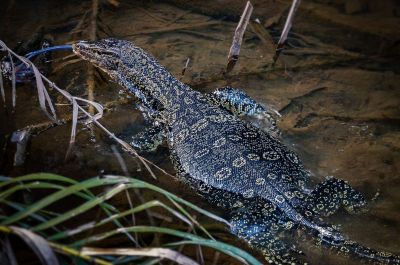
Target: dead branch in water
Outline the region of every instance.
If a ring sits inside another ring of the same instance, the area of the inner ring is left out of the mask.
[[[273,60],[273,65],[276,62],[279,56],[283,49],[285,43],[288,36],[288,34],[291,28],[293,23],[294,15],[300,3],[300,0],[293,0],[285,25],[278,42]]]
[[[97,23],[98,11],[99,5],[98,0],[92,0],[92,6],[90,22],[89,35],[88,33],[89,40],[93,41],[97,39]],[[93,65],[88,65],[88,79],[87,77],[88,100],[93,101],[94,99],[95,80],[94,73],[95,70]],[[94,110],[93,106],[89,106],[89,113],[93,114]]]
[[[248,1],[245,8],[243,12],[240,20],[236,28],[233,39],[230,49],[228,57],[228,61],[226,69],[227,72],[230,72],[234,67],[239,57],[239,55],[244,33],[249,22],[251,14],[252,14],[253,8],[252,4]]]

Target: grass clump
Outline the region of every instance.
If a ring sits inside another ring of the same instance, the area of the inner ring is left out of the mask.
[[[3,209],[0,218],[0,232],[5,243],[2,247],[3,256],[10,260],[16,260],[10,239],[11,234],[17,235],[31,248],[42,264],[59,264],[78,259],[80,264],[87,264],[91,263],[100,264],[128,264],[134,259],[136,265],[140,262],[154,262],[166,259],[173,261],[178,264],[201,264],[182,252],[182,246],[196,245],[199,251],[203,247],[212,249],[217,253],[223,253],[245,264],[261,264],[252,256],[243,250],[215,239],[196,219],[194,215],[203,217],[227,224],[226,220],[183,199],[174,194],[149,183],[133,178],[113,175],[109,175],[78,181],[58,175],[43,173],[38,173],[14,178],[1,177],[0,182],[0,208]],[[113,198],[123,195],[127,192],[133,193],[134,189],[153,193],[158,197],[166,199],[152,199],[123,210],[113,204]],[[145,218],[140,219],[141,223],[134,223],[135,217],[147,211],[171,218],[178,227],[172,228],[161,225],[146,224],[149,220]],[[107,248],[97,246],[109,246],[109,242],[119,235],[126,236],[129,242],[128,246]],[[32,196],[29,202],[17,199],[21,193],[28,193]],[[96,212],[96,218],[87,218],[92,212]]]

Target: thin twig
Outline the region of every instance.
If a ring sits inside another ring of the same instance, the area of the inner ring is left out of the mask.
[[[229,51],[227,67],[227,72],[230,72],[234,67],[239,57],[240,50],[243,38],[243,36],[249,22],[251,14],[252,14],[253,8],[252,4],[248,1],[243,12],[240,20],[236,28],[233,39],[232,44]]]
[[[153,19],[163,23],[165,23],[169,21],[163,18],[153,14],[149,11],[146,9],[141,7],[137,7],[138,9],[144,13],[146,13],[149,17],[153,18]]]
[[[173,24],[182,18],[186,15],[192,12],[193,11],[189,10],[184,12],[183,12],[172,20],[164,25],[165,27],[169,26]]]
[[[5,92],[4,89],[3,76],[2,69],[2,65],[0,62],[0,91],[3,102],[4,109],[5,108],[6,108]]]
[[[178,25],[169,27],[165,27],[153,29],[146,30],[140,31],[126,35],[120,36],[118,36],[123,38],[133,36],[144,34],[163,33],[171,31],[175,31],[183,29],[189,29],[208,26],[221,24],[223,22],[221,21],[208,21],[206,22],[202,22],[194,24],[182,25]]]

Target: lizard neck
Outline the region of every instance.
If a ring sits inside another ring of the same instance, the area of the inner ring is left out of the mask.
[[[190,87],[178,80],[173,76],[150,55],[144,54],[140,65],[130,66],[129,64],[125,63],[119,66],[118,70],[113,78],[121,85],[133,93],[150,112],[162,110],[167,113],[173,112],[182,103],[182,99],[186,93],[192,91]]]

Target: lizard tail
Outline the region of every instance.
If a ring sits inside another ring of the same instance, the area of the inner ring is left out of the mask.
[[[322,238],[322,244],[346,255],[352,255],[363,260],[381,264],[400,265],[400,256],[388,252],[378,251],[373,249],[362,245],[354,241],[346,240],[342,241],[335,240],[331,238]]]

